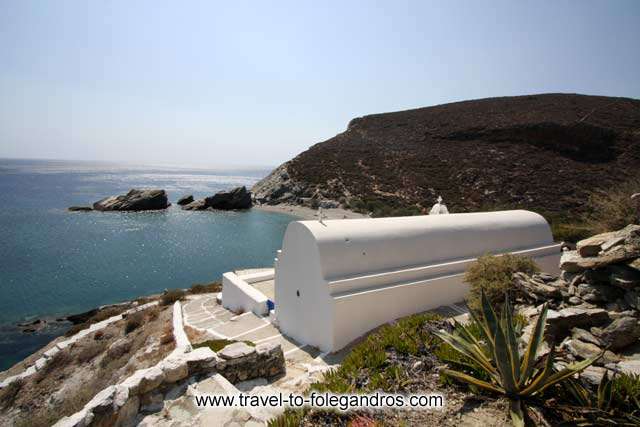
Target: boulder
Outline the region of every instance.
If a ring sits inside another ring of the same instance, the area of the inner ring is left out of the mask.
[[[544,301],[548,299],[559,298],[562,296],[561,291],[567,287],[567,283],[561,279],[554,280],[546,276],[542,276],[538,274],[530,276],[521,272],[513,273],[513,279],[514,283],[525,295],[534,300]]]
[[[576,249],[580,256],[585,257],[597,256],[602,249],[602,245],[608,241],[616,238],[616,232],[609,232],[596,235],[580,241],[576,244]]]
[[[194,200],[194,199],[193,195],[188,195],[180,198],[177,202],[178,205],[182,206],[187,205],[193,202]]]
[[[579,374],[580,378],[586,381],[593,386],[597,387],[600,383],[606,371],[606,368],[591,365],[586,368]]]
[[[93,208],[89,206],[70,206],[69,208],[68,206],[68,211],[75,212],[84,212],[93,211]]]
[[[591,330],[592,334],[600,339],[604,345],[608,347],[613,351],[620,350],[638,341],[640,337],[640,323],[635,317],[622,317],[615,320],[605,328],[593,327]]]
[[[594,303],[611,301],[615,301],[623,295],[623,291],[618,288],[606,285],[593,284],[589,283],[582,283],[577,286],[577,295],[583,300],[590,303]]]
[[[584,329],[578,328],[573,328],[571,332],[572,338],[585,342],[594,344],[598,346],[603,346],[603,342],[599,339],[595,337],[592,333]]]
[[[222,359],[227,360],[231,360],[240,358],[251,355],[256,352],[255,347],[250,346],[243,342],[235,342],[224,347],[218,354]]]
[[[103,199],[93,204],[94,210],[101,211],[134,211],[157,210],[165,209],[170,205],[165,191],[156,189],[152,190],[145,190],[131,189],[126,195],[112,196]]]
[[[205,200],[201,199],[202,200],[196,200],[186,205],[183,205],[182,208],[184,210],[192,210],[196,211],[201,210],[206,210]]]
[[[246,187],[242,186],[229,191],[221,191],[210,197],[200,200],[196,200],[182,207],[185,210],[206,210],[211,209],[228,210],[247,209],[252,207],[252,200],[251,193],[247,191]]]
[[[595,269],[629,261],[640,257],[640,225],[630,225],[625,228],[612,233],[607,233],[589,238],[578,243],[576,251],[564,251],[561,258],[560,268],[565,271],[572,273],[578,272],[590,269]]]
[[[205,198],[205,203],[208,208],[227,210],[242,209],[249,209],[252,205],[251,193],[245,188],[247,187],[241,186],[227,192],[223,191],[217,193],[211,197]]]
[[[640,270],[633,267],[634,263],[639,260],[635,260],[626,265],[611,265],[607,267],[606,272],[608,276],[609,283],[614,286],[624,289],[631,289],[640,286]]]
[[[579,359],[587,359],[597,357],[602,351],[602,349],[596,345],[591,343],[586,343],[576,339],[569,339],[563,342],[563,347],[567,349],[573,356]],[[612,352],[607,350],[601,358],[594,363],[600,366],[610,363],[614,363],[619,361],[620,357],[616,355]]]
[[[558,341],[567,335],[573,328],[578,327],[582,328],[602,325],[609,321],[609,317],[606,310],[597,308],[591,309],[575,307],[571,307],[560,310],[549,310],[547,316],[547,338],[555,337]]]

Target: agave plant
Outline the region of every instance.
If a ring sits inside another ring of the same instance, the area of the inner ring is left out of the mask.
[[[437,336],[461,354],[471,359],[488,374],[489,381],[482,380],[462,372],[447,369],[442,372],[451,377],[489,391],[504,395],[510,400],[510,415],[514,426],[524,426],[525,420],[523,402],[553,385],[561,382],[586,368],[603,355],[568,365],[559,371],[554,370],[555,354],[553,348],[545,357],[538,360],[537,354],[543,340],[548,306],[543,306],[525,351],[521,354],[518,348],[518,342],[509,298],[505,298],[505,303],[500,318],[496,314],[483,291],[481,297],[481,310],[479,314],[471,313],[474,320],[480,327],[480,338],[475,337],[464,325],[456,322],[453,333],[441,331],[435,332]]]
[[[621,402],[613,400],[614,392],[614,380],[610,379],[608,373],[605,371],[595,394],[589,389],[584,386],[578,381],[571,379],[562,384],[564,387],[574,399],[575,401],[587,416],[574,419],[576,425],[586,426],[599,425],[607,425],[636,426],[640,425],[640,417],[636,415],[640,412],[640,401],[638,396],[628,396],[631,400],[629,403],[631,407],[621,411],[620,404]],[[617,400],[624,396],[615,395]],[[619,376],[619,380],[624,376]]]

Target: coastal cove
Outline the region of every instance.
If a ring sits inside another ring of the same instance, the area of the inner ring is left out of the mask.
[[[29,334],[21,333],[14,324],[39,318],[54,318],[108,304],[161,292],[166,289],[182,288],[219,279],[222,272],[245,267],[271,265],[287,225],[294,216],[261,210],[206,212],[183,211],[174,203],[185,194],[193,194],[196,198],[241,185],[251,186],[269,172],[265,170],[220,171],[139,167],[78,162],[0,160],[0,260],[0,370],[6,369],[65,331],[60,326]],[[126,192],[131,188],[165,188],[173,205],[168,210],[153,212],[67,212],[67,206],[87,204],[109,195]]]

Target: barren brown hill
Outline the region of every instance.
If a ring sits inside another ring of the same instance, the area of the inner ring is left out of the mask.
[[[257,200],[266,203],[320,204],[330,200],[353,206],[385,206],[421,209],[430,206],[438,195],[442,195],[452,213],[499,207],[521,207],[548,213],[575,213],[584,209],[585,201],[594,190],[611,188],[640,172],[640,100],[570,94],[543,94],[526,96],[495,98],[460,102],[398,112],[371,115],[353,119],[345,132],[315,145],[280,167],[253,188]]]

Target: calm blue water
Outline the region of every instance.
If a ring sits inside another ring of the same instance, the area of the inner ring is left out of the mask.
[[[239,268],[271,265],[276,251],[280,247],[286,226],[293,218],[289,216],[252,210],[245,212],[185,212],[174,205],[166,211],[142,213],[66,212],[70,205],[88,205],[105,196],[124,193],[131,188],[164,188],[173,203],[182,195],[192,193],[197,198],[239,185],[249,186],[267,174],[267,170],[217,172],[197,170],[134,167],[72,162],[0,160],[0,370],[5,369],[40,347],[62,331],[51,330],[35,335],[18,334],[11,325],[19,321],[45,316],[55,316],[84,311],[103,304],[112,303],[173,288],[180,288],[219,279],[223,272]]]

